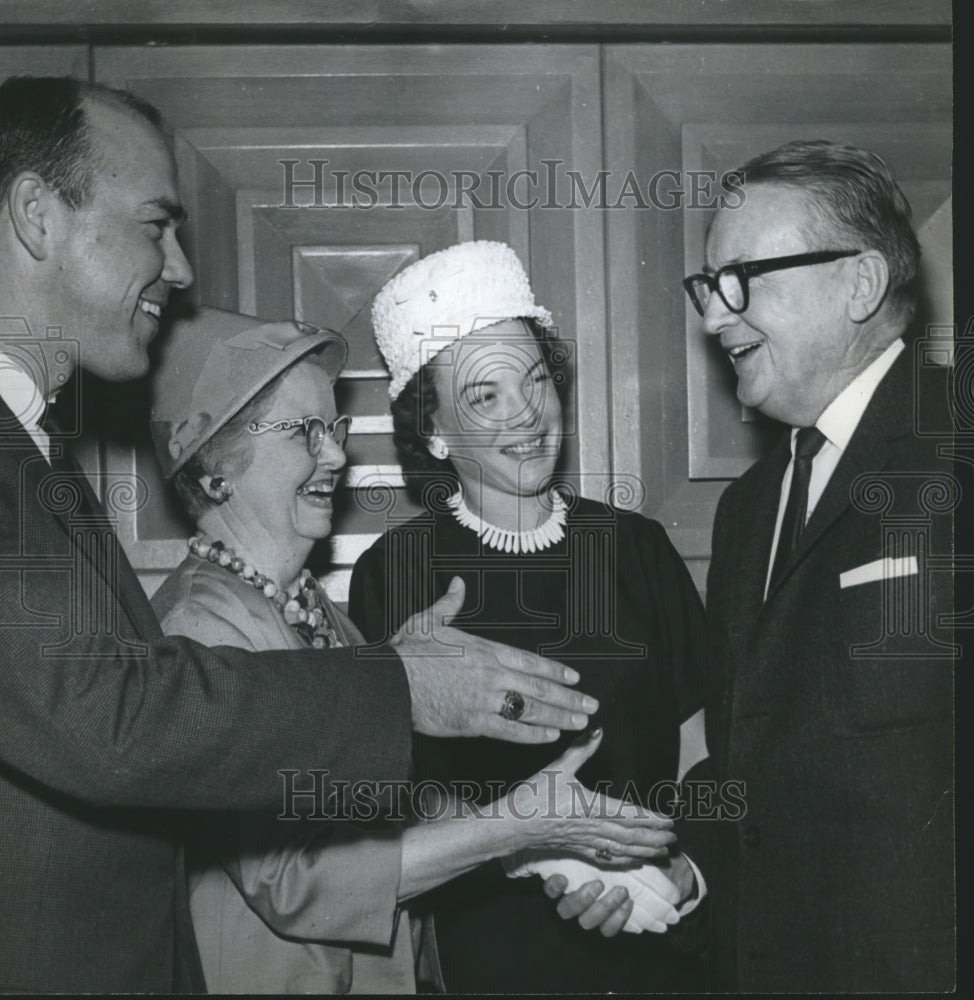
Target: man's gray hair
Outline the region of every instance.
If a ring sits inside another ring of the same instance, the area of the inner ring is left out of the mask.
[[[910,205],[884,160],[871,151],[822,140],[793,141],[755,157],[740,167],[745,186],[762,183],[776,183],[793,187],[801,193],[809,206],[809,225],[802,231],[813,244],[810,249],[877,249],[886,258],[890,273],[888,299],[891,309],[907,325],[916,308],[920,247],[913,226]],[[835,240],[850,241],[849,246],[830,246]]]

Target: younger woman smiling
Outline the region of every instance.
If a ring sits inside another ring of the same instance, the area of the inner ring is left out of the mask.
[[[376,298],[372,314],[377,342],[390,370],[394,431],[406,479],[421,495],[428,512],[388,531],[360,558],[353,572],[349,611],[366,637],[374,642],[391,636],[410,615],[442,596],[455,575],[467,586],[464,607],[454,626],[555,658],[577,669],[601,703],[597,718],[605,739],[580,773],[616,797],[637,794],[645,804],[657,782],[671,782],[705,754],[699,677],[704,661],[703,610],[689,575],[658,522],[582,497],[586,481],[552,483],[564,431],[565,350],[550,335],[551,315],[537,304],[517,255],[504,244],[482,241],[455,245],[416,262],[390,280]],[[492,862],[429,894],[424,902],[433,914],[443,983],[448,992],[539,993],[686,991],[702,987],[697,961],[678,954],[657,935],[613,934],[624,924],[613,916],[598,934],[560,919],[535,878],[507,878],[501,865]],[[543,768],[545,751],[486,740],[428,740],[417,737],[414,753],[419,777],[463,788],[481,805]],[[688,862],[678,854],[666,868],[686,895],[694,883]],[[543,861],[559,873],[580,871],[570,852],[547,852]],[[517,718],[522,692],[509,692],[505,718]],[[515,871],[550,872],[531,857]],[[636,900],[629,899],[621,913],[632,916]],[[607,875],[591,867],[592,880]]]
[[[166,580],[152,601],[164,630],[210,644],[259,650],[362,645],[362,636],[304,566],[314,544],[332,532],[332,495],[344,464],[349,418],[337,414],[333,386],[346,358],[346,344],[337,334],[290,322],[272,323],[217,310],[202,310],[198,318],[175,326],[164,344],[164,356],[154,376],[153,431],[160,459],[196,526],[185,560]],[[484,862],[530,847],[577,851],[589,857],[608,843],[621,861],[666,855],[671,823],[656,816],[614,818],[622,804],[603,798],[602,817],[571,816],[575,769],[599,746],[597,738],[571,748],[537,777],[535,793],[527,788],[512,800],[497,801],[486,819],[460,809],[439,810],[433,821],[403,827],[402,822],[299,822],[267,816],[236,816],[210,822],[189,844],[190,904],[207,987],[213,993],[414,993],[414,941],[402,902]],[[199,726],[228,726],[213,704],[200,705]],[[364,745],[385,739],[384,719],[378,718],[360,737]],[[267,769],[306,768],[310,762],[267,760]]]

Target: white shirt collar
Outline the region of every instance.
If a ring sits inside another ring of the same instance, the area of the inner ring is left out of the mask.
[[[41,424],[48,402],[28,373],[20,367],[6,354],[0,351],[0,396],[25,430],[32,434],[41,430]]]
[[[905,347],[904,341],[898,338],[878,357],[852,380],[826,408],[816,422],[818,428],[832,444],[844,453],[877,387]],[[792,439],[796,436],[793,430]]]
[[[50,438],[40,424],[50,400],[46,400],[37,385],[25,371],[17,365],[9,355],[0,352],[0,396],[45,458],[50,462]]]

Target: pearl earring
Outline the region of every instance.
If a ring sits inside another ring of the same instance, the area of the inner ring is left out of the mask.
[[[210,485],[207,491],[209,496],[218,504],[223,504],[233,493],[233,486],[222,476],[213,476],[210,481]]]
[[[447,459],[449,455],[449,449],[446,443],[439,437],[434,436],[428,439],[428,450],[433,457],[441,461]]]

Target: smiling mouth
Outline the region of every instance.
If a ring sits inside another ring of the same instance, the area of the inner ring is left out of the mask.
[[[747,344],[739,345],[726,349],[729,359],[734,366],[761,346],[760,341]]]
[[[316,481],[305,484],[298,489],[297,495],[303,498],[319,502],[330,501],[334,491],[334,481]]]
[[[539,435],[538,437],[529,441],[506,446],[500,449],[501,453],[505,455],[517,457],[531,454],[542,449],[545,442],[545,435]]]
[[[138,301],[139,308],[146,314],[158,321],[161,317],[162,308],[162,304],[145,299],[140,297]]]

